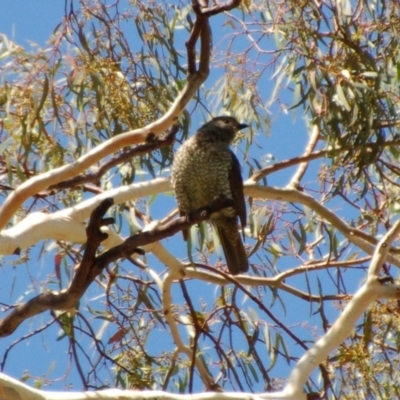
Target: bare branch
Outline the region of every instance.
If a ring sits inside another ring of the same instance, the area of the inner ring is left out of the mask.
[[[79,175],[69,180],[63,181],[49,187],[49,190],[70,188],[87,183],[98,183],[104,174],[112,168],[122,163],[130,160],[134,157],[149,153],[155,150],[171,146],[175,140],[175,136],[180,126],[175,125],[166,136],[165,138],[159,139],[153,135],[149,135],[147,144],[139,145],[134,148],[124,152],[108,161],[99,167],[97,171],[88,173],[83,175]]]
[[[329,154],[333,154],[350,150],[350,148],[344,147],[335,147],[331,149],[320,150],[310,153],[305,154],[301,156],[293,157],[289,159],[275,163],[257,171],[248,179],[256,182],[268,175],[281,170],[303,163],[309,163],[309,162],[320,158],[329,156]],[[389,148],[393,146],[400,146],[400,141],[387,141],[382,145],[386,148]],[[374,146],[368,143],[360,146],[366,150],[370,149]]]
[[[152,231],[139,233],[126,239],[124,243],[109,250],[96,257],[96,253],[100,244],[107,236],[99,228],[105,224],[112,223],[110,219],[103,219],[104,214],[113,203],[113,199],[107,198],[100,203],[93,211],[86,231],[87,235],[87,241],[83,258],[68,289],[60,293],[47,292],[37,296],[27,302],[14,308],[12,312],[0,321],[0,337],[7,336],[14,332],[22,322],[28,318],[50,309],[55,310],[67,310],[74,309],[77,302],[97,276],[112,262],[124,257],[128,258],[135,252],[142,251],[137,248],[173,235],[182,229],[186,229],[194,224],[208,219],[212,213],[232,205],[232,201],[224,198],[218,198],[208,207],[201,208],[192,213],[189,218],[182,217],[169,223],[165,226],[156,228]]]
[[[382,283],[379,280],[376,274],[383,264],[388,254],[391,243],[399,233],[400,229],[400,221],[397,221],[390,231],[381,240],[375,250],[374,255],[371,261],[367,282],[358,290],[334,324],[324,336],[316,343],[314,347],[307,351],[298,363],[292,372],[288,380],[285,390],[290,393],[301,391],[310,375],[317,365],[325,360],[329,353],[341,343],[351,334],[357,321],[360,316],[369,306],[374,301],[380,296]]]
[[[314,211],[320,216],[341,232],[348,240],[356,245],[368,254],[372,255],[374,252],[374,247],[377,243],[377,239],[373,236],[365,233],[358,229],[352,228],[332,211],[325,207],[311,196],[303,192],[293,189],[284,189],[255,185],[250,180],[245,183],[245,194],[249,195],[253,197],[258,197],[271,199],[288,201],[298,203],[305,205]],[[399,253],[397,249],[392,248],[387,258],[390,262],[399,267],[400,267],[400,261],[392,254]]]
[[[76,176],[108,155],[124,147],[146,142],[150,135],[158,135],[165,131],[173,125],[182,113],[189,102],[207,78],[209,73],[209,65],[211,50],[211,31],[207,17],[197,13],[197,19],[196,23],[198,27],[191,39],[188,51],[189,66],[193,66],[195,62],[195,46],[200,37],[201,42],[199,71],[189,70],[186,85],[165,114],[157,120],[140,129],[136,129],[119,135],[108,140],[87,153],[71,164],[65,165],[34,177],[24,182],[13,192],[9,196],[0,208],[0,230],[4,227],[20,206],[25,201],[30,197],[58,183]]]
[[[241,0],[232,0],[224,4],[218,4],[212,7],[206,8],[202,8],[201,13],[205,16],[209,17],[223,12],[232,10],[232,9],[236,8],[241,4]]]
[[[49,292],[41,294],[33,298],[26,303],[21,304],[14,308],[12,312],[0,321],[0,337],[7,336],[14,332],[23,321],[31,317],[48,310],[75,310],[76,304],[92,282],[94,278],[92,272],[96,257],[96,253],[100,244],[107,236],[99,229],[106,224],[114,222],[111,219],[102,219],[108,209],[113,203],[112,199],[104,199],[93,212],[86,230],[88,239],[82,261],[77,269],[77,271],[68,289],[60,293]]]
[[[297,189],[301,188],[300,183],[300,182],[306,171],[308,166],[308,162],[304,162],[299,165],[299,166],[296,172],[292,178],[289,184],[289,186],[291,186]],[[315,148],[319,139],[320,135],[319,127],[315,124],[312,129],[312,133],[308,144],[304,154],[305,157],[311,154]]]

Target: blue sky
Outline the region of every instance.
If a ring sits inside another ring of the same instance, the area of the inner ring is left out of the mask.
[[[18,44],[22,46],[29,46],[30,40],[43,46],[48,39],[57,24],[61,19],[64,14],[64,1],[60,0],[53,1],[51,0],[2,0],[1,4],[0,23],[0,32],[4,33]]]

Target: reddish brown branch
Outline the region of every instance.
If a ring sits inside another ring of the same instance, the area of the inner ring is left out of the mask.
[[[344,146],[331,149],[321,150],[316,151],[312,153],[292,158],[279,162],[273,164],[255,172],[250,178],[252,180],[256,182],[270,174],[304,162],[308,162],[319,158],[326,157],[330,155],[339,154],[349,150],[351,148]],[[398,141],[387,141],[381,145],[385,148],[389,148],[393,146],[399,146],[400,142]],[[366,150],[367,150],[373,146],[369,143],[359,146]]]
[[[14,308],[12,312],[0,321],[0,337],[7,336],[14,332],[23,321],[38,314],[48,310],[66,310],[75,309],[77,303],[92,282],[90,272],[96,260],[96,254],[101,242],[108,236],[99,229],[105,225],[113,222],[111,218],[103,219],[104,215],[113,203],[113,199],[105,199],[92,212],[89,223],[86,230],[87,236],[87,242],[82,261],[68,289],[60,293],[55,293],[51,292],[43,293],[33,298],[26,303],[21,304]]]
[[[128,258],[135,252],[142,252],[138,247],[154,242],[173,235],[183,229],[187,229],[194,224],[208,219],[212,213],[233,205],[232,201],[224,198],[217,198],[210,206],[199,209],[192,213],[188,218],[182,217],[148,232],[139,233],[128,238],[124,243],[96,256],[101,241],[107,237],[99,228],[114,221],[109,218],[104,219],[104,215],[113,203],[113,199],[105,199],[93,210],[86,230],[87,236],[87,241],[83,258],[70,285],[65,291],[58,293],[49,292],[40,294],[27,302],[16,307],[0,323],[0,337],[8,336],[14,332],[22,322],[29,318],[48,310],[74,310],[77,303],[94,280],[109,264],[121,258]]]
[[[227,3],[222,5],[218,5],[208,8],[206,0],[195,0],[193,3],[193,10],[197,16],[190,37],[186,43],[188,60],[188,79],[194,75],[200,75],[205,80],[209,73],[209,66],[212,46],[211,39],[211,29],[209,23],[209,17],[232,9],[239,6],[242,0],[232,0]],[[195,46],[200,36],[201,41],[200,48],[199,67],[196,71],[196,53]]]
[[[250,179],[254,181],[258,181],[268,175],[272,173],[304,162],[308,162],[320,158],[324,157],[330,152],[327,150],[321,150],[313,153],[296,157],[279,162],[273,164],[255,172],[250,178]]]
[[[202,28],[207,21],[205,23],[204,18],[196,18],[191,34],[186,44],[188,60],[188,76],[193,76],[196,72],[196,53],[195,46],[197,42],[201,32]],[[193,7],[195,10],[195,5]],[[205,57],[200,57],[203,58]]]
[[[79,175],[73,178],[58,183],[49,187],[49,190],[70,188],[88,183],[98,183],[103,175],[107,173],[112,168],[122,163],[130,160],[134,157],[149,153],[155,150],[171,146],[175,140],[175,136],[179,129],[179,125],[174,125],[167,135],[162,139],[155,138],[152,134],[148,134],[148,143],[141,145],[139,145],[111,159],[99,167],[99,169],[95,172]]]
[[[183,229],[187,229],[194,224],[207,220],[211,214],[227,207],[232,206],[232,201],[221,197],[218,198],[209,206],[201,208],[193,212],[188,218],[182,217],[174,220],[162,226],[157,227],[150,231],[141,233],[131,236],[125,240],[125,242],[101,254],[96,261],[96,269],[100,270],[100,272],[109,264],[120,258],[126,258],[136,251],[138,247],[146,245],[163,239],[172,236]]]

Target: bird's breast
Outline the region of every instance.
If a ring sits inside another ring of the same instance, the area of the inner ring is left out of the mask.
[[[201,207],[208,205],[219,195],[224,195],[228,198],[232,198],[229,182],[229,173],[231,166],[231,156],[229,148],[225,147],[212,145],[206,146],[199,146],[193,141],[188,141],[180,148],[175,157],[173,168],[173,182],[180,210],[184,212],[189,212]]]

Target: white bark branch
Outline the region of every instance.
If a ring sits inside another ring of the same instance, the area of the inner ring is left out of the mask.
[[[115,204],[120,204],[131,200],[172,190],[169,179],[165,178],[160,178],[150,181],[141,183],[137,183],[127,186],[116,188],[96,196],[72,207],[50,214],[39,212],[30,214],[12,228],[4,230],[0,233],[0,254],[14,254],[17,249],[23,249],[28,248],[42,240],[48,239],[69,241],[75,243],[85,243],[87,238],[85,228],[84,221],[89,218],[90,214],[99,203],[106,198],[113,198]],[[110,234],[108,238],[101,244],[106,248],[112,247],[119,243],[115,234]],[[107,233],[112,232],[108,229]]]
[[[292,372],[285,387],[285,391],[292,393],[296,392],[303,387],[314,369],[325,360],[329,353],[343,342],[352,332],[357,321],[361,315],[382,293],[381,289],[383,284],[379,282],[378,275],[388,255],[391,243],[400,231],[400,219],[381,240],[375,250],[369,269],[367,281],[357,292],[347,305],[343,312],[325,335],[316,343],[314,347],[307,351],[300,360]]]
[[[85,232],[85,227],[82,223],[89,217],[92,210],[105,198],[113,198],[116,205],[127,201],[172,190],[170,178],[159,178],[147,182],[139,183],[113,189],[96,196],[77,205],[52,214],[34,213],[29,215],[15,226],[0,233],[0,254],[13,254],[17,248],[27,248],[41,240],[47,239],[64,240],[79,243],[84,243],[86,239]],[[368,254],[373,255],[376,239],[372,236],[351,227],[342,220],[338,215],[327,208],[308,194],[292,189],[284,189],[258,185],[249,180],[245,182],[245,194],[253,197],[274,200],[298,203],[305,205],[312,210],[342,233],[348,240],[356,245]],[[400,260],[388,253],[388,260],[400,268]],[[104,241],[104,247],[109,248],[111,243]],[[111,236],[110,241],[115,240]]]
[[[65,392],[43,391],[32,388],[27,385],[0,372],[0,399],[3,400],[95,400],[152,400],[156,399],[163,400],[259,400],[263,399],[278,400],[305,400],[305,394],[295,397],[291,397],[282,393],[266,394],[262,395],[249,393],[229,392],[207,392],[195,394],[184,394],[170,393],[162,391],[148,391],[126,390],[113,389],[85,392]]]
[[[375,247],[377,243],[376,239],[371,235],[369,235],[360,230],[351,227],[335,213],[323,205],[311,196],[305,193],[294,189],[286,188],[282,189],[273,187],[257,185],[253,181],[249,180],[245,182],[245,194],[257,198],[283,201],[303,204],[318,214],[323,219],[334,227],[339,231],[352,243],[370,255],[374,253]],[[395,256],[388,254],[387,259],[393,264],[400,267],[400,260]]]
[[[318,125],[313,125],[310,139],[306,149],[302,157],[306,157],[312,154],[319,139],[320,133]],[[302,178],[306,172],[309,162],[310,161],[305,161],[307,162],[303,162],[299,165],[297,170],[293,176],[289,184],[289,187],[297,188],[300,186],[300,182]]]

